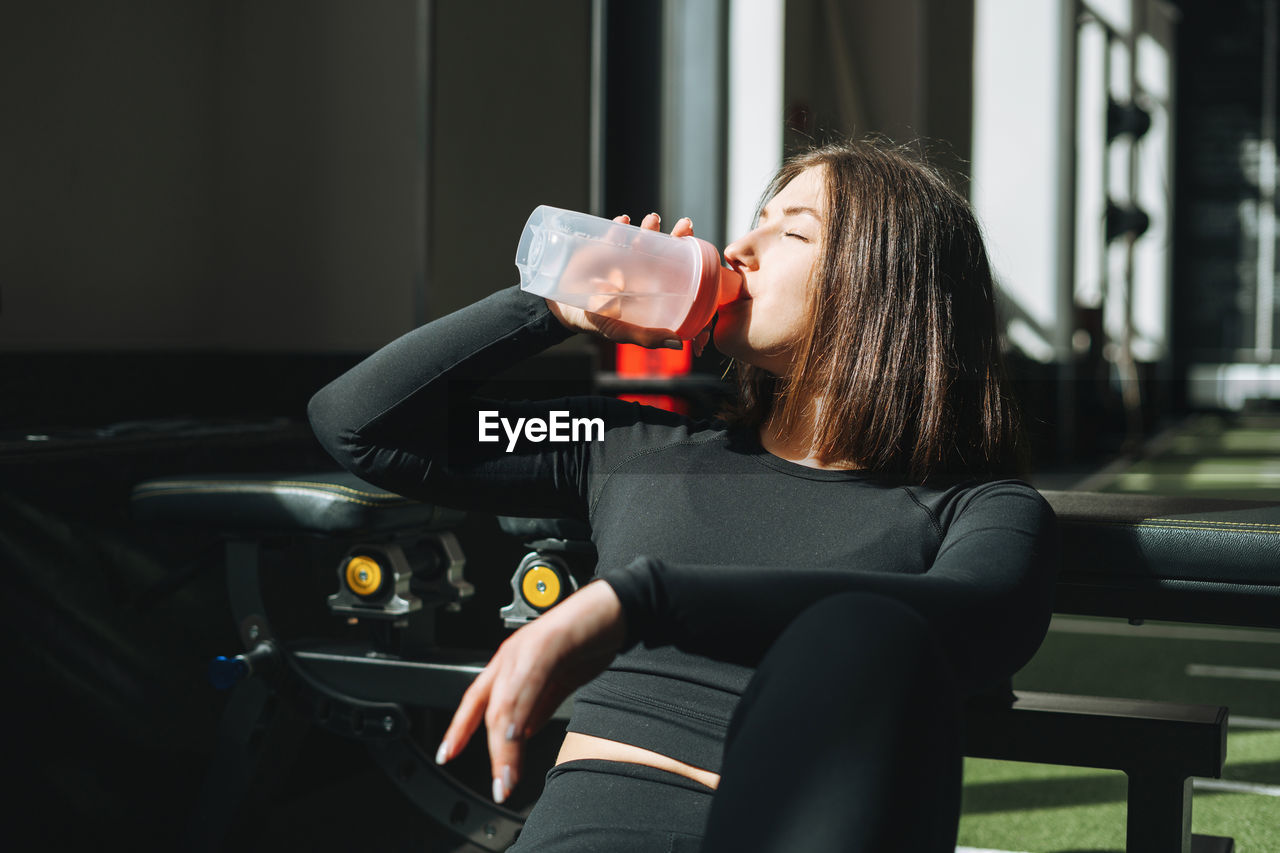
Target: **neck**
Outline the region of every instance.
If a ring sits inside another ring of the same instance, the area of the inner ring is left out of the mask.
[[[780,424],[775,412],[771,412],[760,428],[760,440],[763,447],[772,454],[788,461],[817,469],[856,469],[862,467],[854,462],[828,458],[816,453],[814,445],[815,432],[814,425],[822,415],[823,408],[821,398],[813,405],[804,408],[804,418],[788,431]]]

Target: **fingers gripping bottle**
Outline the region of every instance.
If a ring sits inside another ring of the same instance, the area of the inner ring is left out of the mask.
[[[520,273],[522,289],[553,300],[639,326],[672,331],[680,339],[692,339],[708,324],[718,307],[739,298],[741,275],[721,266],[719,252],[710,243],[692,236],[679,238],[585,214],[542,205],[536,208],[528,219],[518,245],[515,262]]]

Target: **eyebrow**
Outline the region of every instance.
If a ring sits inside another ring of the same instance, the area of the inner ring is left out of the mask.
[[[821,221],[821,215],[817,209],[807,206],[791,206],[783,209],[782,213],[783,217],[802,214],[808,214]],[[762,209],[759,217],[762,221],[768,217],[768,211]]]

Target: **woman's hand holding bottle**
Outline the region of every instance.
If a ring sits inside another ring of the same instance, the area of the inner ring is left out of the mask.
[[[684,343],[677,338],[671,330],[642,327],[606,315],[547,299],[547,303],[552,313],[566,328],[595,334],[618,343],[631,343],[650,348],[665,347],[675,349],[681,349]],[[671,231],[673,237],[693,236],[692,222],[687,218],[681,218]],[[700,355],[710,337],[711,331],[709,326],[697,334],[692,341],[694,355]],[[660,227],[660,217],[655,213],[651,213],[642,220],[640,227],[647,230],[657,231]],[[630,217],[624,215],[613,218],[620,224],[630,224]]]

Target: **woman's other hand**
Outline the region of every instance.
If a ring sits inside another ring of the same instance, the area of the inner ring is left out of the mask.
[[[503,803],[521,776],[523,741],[537,732],[572,692],[598,675],[611,663],[626,636],[620,600],[607,583],[593,581],[507,638],[464,694],[439,747],[435,760],[442,764],[461,752],[483,719],[487,732],[495,802]]]
[[[552,313],[566,328],[595,334],[618,343],[632,343],[649,348],[666,347],[676,349],[682,348],[683,343],[677,339],[672,331],[641,327],[613,318],[547,299],[547,303]],[[686,217],[679,220],[671,231],[672,236],[678,237],[693,236],[692,221]],[[710,337],[710,326],[696,335],[692,342],[694,354],[699,356]],[[639,227],[655,231],[660,230],[660,217],[655,213],[650,213],[642,221]],[[630,216],[622,215],[612,220],[620,224],[630,224]]]

